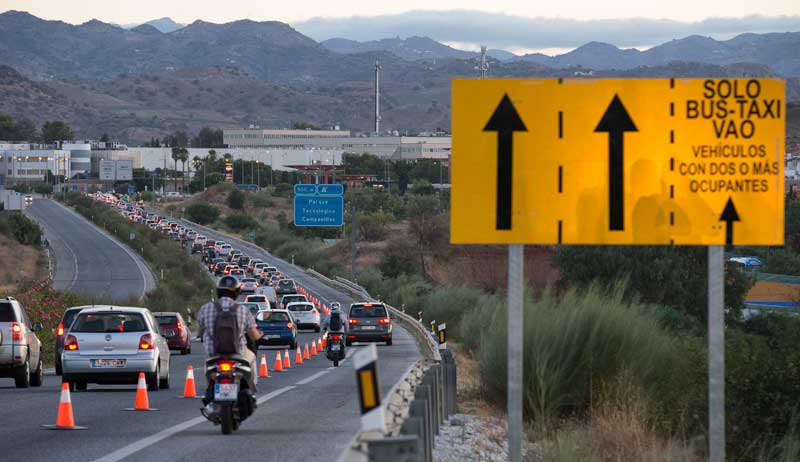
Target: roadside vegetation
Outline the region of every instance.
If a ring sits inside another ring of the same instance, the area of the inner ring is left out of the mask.
[[[699,247],[527,247],[526,262],[524,411],[532,439],[540,443],[547,460],[584,461],[650,460],[655,461],[696,461],[705,458],[707,426],[706,250]],[[175,213],[181,207],[212,207],[220,213],[210,226],[249,239],[277,255],[329,275],[349,277],[351,232],[358,243],[356,280],[373,295],[423,320],[448,323],[448,335],[466,372],[460,376],[462,407],[483,409],[487,403],[498,415],[504,412],[506,393],[506,252],[501,246],[453,246],[449,244],[449,195],[430,186],[437,169],[416,166],[395,168],[408,189],[359,189],[346,192],[345,229],[299,229],[291,224],[291,184],[256,193],[235,191],[231,185],[218,185],[190,201],[170,206]],[[754,278],[734,266],[726,265],[726,338],[727,444],[730,461],[800,461],[800,435],[796,399],[800,393],[800,355],[793,346],[800,334],[800,318],[772,314],[743,320],[740,314]],[[786,247],[763,249],[735,249],[746,255],[780,255],[781,261],[794,261],[800,254],[800,218],[797,198],[787,198]],[[386,166],[367,156],[349,157],[348,172],[360,168],[378,172]],[[356,230],[351,229],[350,206],[357,208]],[[773,256],[766,268],[779,268]]]
[[[186,315],[211,299],[213,291],[213,283],[198,261],[194,259],[177,243],[166,236],[141,225],[128,221],[106,205],[76,193],[68,193],[64,201],[83,216],[92,220],[96,225],[105,229],[143,256],[153,270],[156,280],[156,288],[147,294],[142,304],[154,311],[178,311]]]

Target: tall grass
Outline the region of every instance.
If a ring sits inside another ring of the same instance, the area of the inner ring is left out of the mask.
[[[621,290],[607,294],[594,287],[582,292],[569,291],[560,300],[548,293],[536,301],[527,298],[524,308],[524,367],[525,413],[543,428],[561,417],[587,414],[597,390],[605,384],[612,383],[624,371],[630,374],[649,397],[657,396],[672,372],[680,354],[678,342],[661,328],[648,306],[624,303]],[[507,315],[503,305],[491,313],[488,325],[482,332],[481,349],[479,357],[490,394],[505,402],[506,390],[506,349]]]

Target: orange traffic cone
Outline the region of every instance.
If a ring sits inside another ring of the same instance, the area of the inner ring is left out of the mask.
[[[196,392],[196,388],[192,365],[189,365],[187,371],[186,377],[183,394],[180,398],[195,398],[199,399]]]
[[[283,367],[284,369],[288,369],[291,367],[288,349],[285,349],[285,351],[283,361]]]
[[[149,407],[149,401],[147,393],[147,384],[145,378],[145,374],[142,372],[140,372],[138,380],[136,396],[135,400],[135,404],[133,408],[126,408],[125,411],[155,411],[159,409]]]
[[[312,356],[316,356],[317,354],[316,340],[312,340],[311,355]]]
[[[259,371],[259,377],[263,378],[264,377],[269,377],[266,360],[266,355],[262,354]]]
[[[300,346],[298,345],[295,358],[295,364],[298,365],[302,364],[303,360],[303,356],[302,355]]]
[[[324,349],[327,345],[327,340],[325,336],[323,336],[320,341],[321,344]]]
[[[276,352],[276,357],[274,369],[275,372],[282,372],[283,370],[280,351]]]
[[[306,343],[304,348],[303,355],[303,360],[309,360],[310,358],[308,344]]]
[[[55,430],[83,430],[88,428],[86,427],[76,426],[74,422],[70,393],[68,383],[63,383],[57,415],[56,424],[54,425],[42,425],[43,428]]]

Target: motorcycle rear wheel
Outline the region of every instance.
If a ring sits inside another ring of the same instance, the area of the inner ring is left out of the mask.
[[[220,414],[221,428],[222,434],[227,435],[232,433],[234,424],[233,423],[233,415],[232,408],[231,404],[222,404],[220,408]]]

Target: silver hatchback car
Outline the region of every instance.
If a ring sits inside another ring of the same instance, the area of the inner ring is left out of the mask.
[[[70,389],[85,390],[88,383],[109,384],[132,384],[137,382],[139,373],[144,372],[149,390],[153,391],[170,386],[170,351],[166,340],[160,333],[158,325],[151,312],[146,308],[107,306],[98,306],[93,308],[83,309],[74,320],[64,341],[62,356],[62,381],[70,384]]]

